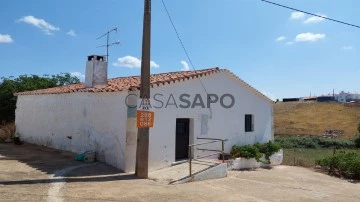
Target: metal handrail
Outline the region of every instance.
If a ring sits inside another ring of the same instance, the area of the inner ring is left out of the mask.
[[[213,140],[215,141],[206,142],[195,144],[189,145],[189,147],[191,147],[201,145],[208,144],[216,142],[219,142],[219,140]]]
[[[222,154],[222,160],[223,164],[225,162],[224,155],[224,142],[228,140],[227,139],[211,138],[201,138],[197,137],[197,139],[206,140],[211,140],[213,141],[199,143],[195,144],[193,144],[189,145],[188,162],[189,160],[189,175],[191,178],[192,174],[192,159],[194,160],[204,158],[211,156],[217,155],[218,154]],[[222,148],[221,150],[205,149],[200,148],[196,148],[197,150],[208,151],[214,151],[217,152],[206,156],[205,156],[194,158],[192,158],[192,148],[196,146],[207,144],[215,143],[216,142],[220,142],[220,140],[222,144]]]

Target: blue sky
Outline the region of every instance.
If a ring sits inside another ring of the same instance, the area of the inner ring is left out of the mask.
[[[360,57],[360,29],[355,28],[297,13],[255,0],[165,0],[169,10],[196,69],[202,69],[216,66],[228,69],[262,92],[273,98],[308,96],[310,93],[319,95],[342,90],[359,93]],[[0,44],[1,76],[17,76],[23,74],[56,74],[62,72],[75,72],[84,73],[86,56],[93,54],[106,54],[105,48],[96,48],[96,46],[105,44],[105,40],[94,40],[109,29],[117,26],[119,31],[111,36],[111,41],[120,40],[121,45],[110,48],[109,69],[109,77],[115,77],[140,74],[140,68],[143,8],[143,0],[108,0],[100,1],[40,0],[34,1],[12,0],[2,2],[0,9]],[[152,73],[178,71],[186,68],[187,58],[178,41],[160,0],[152,0],[152,42],[151,47]],[[326,0],[274,0],[272,1],[360,25],[360,15],[358,11],[360,0],[335,0],[330,2]]]

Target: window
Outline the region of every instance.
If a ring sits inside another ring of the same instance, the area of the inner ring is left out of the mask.
[[[245,117],[245,132],[250,132],[254,131],[254,118],[253,118],[254,116],[250,114],[246,114]]]

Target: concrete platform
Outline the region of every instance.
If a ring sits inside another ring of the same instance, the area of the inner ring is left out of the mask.
[[[126,201],[137,202],[154,201],[158,202],[179,201],[211,202],[226,201],[267,201],[271,202],[288,201],[301,202],[305,201],[334,202],[342,201],[351,202],[360,202],[360,183],[337,178],[312,169],[292,166],[275,166],[271,169],[259,169],[251,171],[228,171],[226,178],[173,185],[169,185],[150,180],[137,178],[134,174],[123,173],[115,168],[101,163],[95,164],[69,171],[67,174],[56,172],[60,170],[67,170],[71,167],[85,164],[74,160],[74,154],[27,144],[22,145],[6,144],[0,144],[0,201],[55,201],[54,199],[61,201]]]
[[[196,181],[196,179],[200,179],[202,180],[207,179],[208,174],[206,172],[205,176],[203,172],[218,166],[223,162],[215,159],[204,159],[202,160],[193,160],[192,163],[192,176],[193,174],[192,180],[191,179],[187,179],[189,176],[189,164],[190,163],[186,162],[166,168],[149,173],[149,179],[150,179],[166,184],[176,184],[191,181]],[[213,179],[214,175],[209,173],[210,174],[208,179]],[[201,177],[196,177],[201,173],[202,173]],[[225,173],[227,169],[227,168],[226,164],[225,167]]]

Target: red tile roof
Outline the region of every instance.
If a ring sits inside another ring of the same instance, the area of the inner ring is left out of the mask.
[[[110,79],[108,80],[108,84],[105,86],[99,86],[92,88],[85,88],[83,83],[75,84],[64,86],[39,90],[16,93],[15,96],[20,95],[29,95],[52,94],[74,93],[77,92],[117,92],[125,90],[130,90],[134,88],[140,89],[140,76],[131,76],[129,77],[122,77]],[[230,78],[233,78],[249,89],[253,93],[268,101],[273,102],[273,101],[263,94],[244,81],[228,70],[216,68],[205,69],[196,71],[183,71],[154,74],[151,75],[151,87],[162,84],[170,84],[171,82],[182,81],[197,78],[215,73],[223,72],[227,74]]]
[[[125,90],[129,90],[133,88],[140,88],[140,76],[131,76],[129,77],[122,77],[110,79],[108,80],[108,84],[105,86],[99,86],[91,88],[85,88],[83,83],[75,84],[64,86],[51,88],[32,91],[29,91],[17,93],[14,95],[26,95],[49,94],[58,94],[80,92],[117,92]],[[195,71],[184,71],[154,74],[151,75],[151,83],[152,87],[155,85],[164,84],[182,80],[183,81],[208,75],[213,73],[217,73],[221,71],[218,67],[214,68],[206,69]]]

